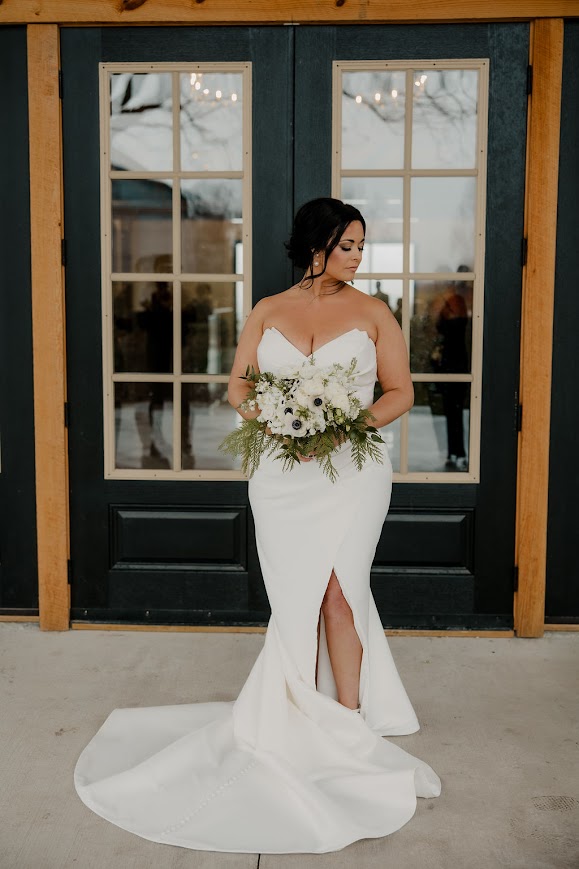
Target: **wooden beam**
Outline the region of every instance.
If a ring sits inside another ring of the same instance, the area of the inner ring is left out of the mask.
[[[69,626],[69,599],[67,569],[68,547],[68,478],[66,433],[64,425],[64,403],[66,394],[65,363],[64,275],[61,260],[61,241],[63,224],[61,122],[58,83],[59,55],[59,28],[52,24],[28,26],[27,33],[29,124],[32,309],[36,484],[37,538],[39,582],[39,617],[41,630],[67,630]]]
[[[579,17],[579,0],[472,0],[423,0],[419,3],[410,3],[406,0],[288,0],[284,3],[273,0],[255,0],[243,3],[238,0],[4,0],[0,2],[0,24],[39,23],[150,25],[195,24],[281,24],[285,23],[334,24],[368,24],[398,22],[424,22],[527,21],[534,18]]]
[[[516,540],[516,562],[519,568],[519,588],[515,595],[515,628],[519,637],[543,636],[545,599],[552,353],[560,125],[564,23],[562,18],[532,22],[530,58],[533,67],[532,90],[529,100],[525,210],[525,235],[528,240],[527,264],[523,271],[521,327],[520,401],[522,405],[522,428],[518,446]]]

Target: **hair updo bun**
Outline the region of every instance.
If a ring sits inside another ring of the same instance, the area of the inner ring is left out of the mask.
[[[364,219],[358,209],[335,198],[321,197],[307,202],[300,207],[296,213],[290,238],[285,244],[289,257],[296,267],[306,270],[311,269],[313,277],[318,277],[325,272],[325,265],[319,274],[313,275],[313,259],[316,252],[324,252],[326,261],[338,243],[346,228],[353,221],[361,221],[365,233],[366,227]]]

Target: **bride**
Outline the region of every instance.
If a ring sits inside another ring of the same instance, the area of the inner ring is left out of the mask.
[[[383,737],[414,733],[420,726],[394,663],[370,587],[370,571],[392,492],[392,467],[386,445],[381,445],[383,463],[368,461],[358,472],[348,442],[337,445],[331,459],[340,476],[334,484],[324,475],[314,454],[302,455],[291,471],[283,471],[278,460],[266,455],[247,484],[260,564],[271,609],[264,645],[236,701],[113,709],[76,762],[75,787],[86,805],[106,820],[149,840],[202,850],[261,853],[321,853],[338,850],[359,839],[389,835],[409,821],[416,809],[417,797],[438,797],[442,783],[432,767]],[[413,391],[405,343],[398,323],[386,304],[349,286],[361,261],[366,227],[359,210],[334,198],[319,198],[303,205],[296,214],[287,254],[305,276],[291,288],[256,302],[240,336],[228,386],[228,401],[247,419],[261,412],[240,409],[249,385],[241,378],[248,366],[274,372],[311,358],[321,365],[356,361],[356,393],[378,428],[393,422],[413,405]],[[373,403],[375,379],[379,380],[384,395]]]

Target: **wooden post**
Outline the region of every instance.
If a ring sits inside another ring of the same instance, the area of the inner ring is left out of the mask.
[[[58,81],[59,59],[59,27],[55,24],[32,24],[27,26],[29,122],[32,312],[33,343],[37,534],[39,581],[39,621],[42,630],[67,630],[69,626],[69,592],[67,568],[69,546],[67,440],[64,424],[64,404],[66,396],[64,274],[61,256],[61,244],[63,224],[61,116]]]
[[[563,18],[535,20],[532,24],[530,58],[533,72],[527,142],[527,177],[525,201],[525,235],[528,240],[527,264],[523,272],[523,290],[521,320],[521,352],[520,401],[522,405],[522,430],[519,438],[516,533],[516,562],[519,568],[519,588],[515,595],[515,630],[522,638],[543,636],[545,596],[552,353],[556,236],[563,42]]]

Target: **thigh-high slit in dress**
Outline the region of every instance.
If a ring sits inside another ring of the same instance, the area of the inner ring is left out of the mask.
[[[266,456],[248,484],[259,558],[271,611],[264,644],[237,699],[231,701],[113,709],[80,756],[75,767],[75,785],[80,798],[97,814],[126,830],[152,841],[203,850],[261,853],[320,853],[338,850],[359,839],[385,836],[405,825],[415,813],[417,797],[437,797],[441,792],[440,778],[429,765],[383,737],[414,733],[420,726],[396,668],[370,588],[370,570],[391,497],[392,467],[386,445],[381,445],[383,464],[368,460],[360,472],[354,467],[349,443],[341,445],[332,456],[340,478],[332,484],[315,459],[283,472],[280,461]],[[362,647],[359,696],[361,709],[359,713],[339,704],[326,641],[321,604],[333,569],[350,609]],[[366,331],[352,329],[320,347],[313,355],[320,366],[357,359],[356,386],[364,407],[371,406],[376,375],[376,348]],[[265,330],[258,347],[259,369],[274,371],[307,359],[275,326]]]

